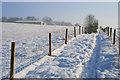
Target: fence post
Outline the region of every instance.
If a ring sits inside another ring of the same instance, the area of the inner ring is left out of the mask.
[[[101,31],[105,32],[104,31],[104,27],[103,29],[101,25],[100,27]]]
[[[113,40],[113,44],[115,44],[115,39],[116,33],[116,29],[114,29],[114,33]]]
[[[119,56],[120,54],[120,32],[118,33],[119,35]],[[120,29],[117,30],[120,31]]]
[[[83,26],[82,28],[82,35],[83,33]]]
[[[102,26],[100,26],[100,30],[102,31]]]
[[[66,35],[65,44],[67,44],[68,36],[68,29],[66,29]]]
[[[107,34],[107,28],[106,26],[105,30],[106,36]]]
[[[107,27],[107,34],[109,37],[109,27]]]
[[[49,56],[52,56],[52,42],[51,37],[51,33],[49,33]]]
[[[10,72],[10,80],[13,80],[14,78],[14,71],[15,59],[15,44],[17,43],[13,42],[11,44],[11,59]]]
[[[81,26],[79,26],[79,36],[81,33]]]
[[[105,27],[103,30],[104,34],[105,32]]]
[[[76,27],[74,27],[74,37],[76,37]]]
[[[107,36],[109,36],[109,27],[106,27],[105,33],[106,31]]]
[[[120,39],[119,41],[119,56],[120,54]]]
[[[120,31],[119,33],[119,56],[120,54]]]
[[[112,40],[112,28],[110,28],[110,36]]]

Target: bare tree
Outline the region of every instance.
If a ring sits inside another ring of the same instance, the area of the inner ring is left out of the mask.
[[[52,18],[51,18],[47,16],[46,16],[42,18],[42,21],[47,23],[49,25],[53,25],[53,21]]]
[[[80,26],[77,22],[74,26]]]
[[[88,15],[85,19],[85,33],[91,34],[92,32],[95,33],[97,32],[98,26],[98,20],[95,19],[94,15],[90,15],[92,14]]]

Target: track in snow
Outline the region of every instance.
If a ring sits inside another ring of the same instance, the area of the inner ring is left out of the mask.
[[[96,44],[94,50],[93,48],[93,53],[91,58],[89,62],[88,61],[87,65],[84,66],[82,74],[83,75],[82,78],[118,78],[118,70],[117,72],[118,68],[118,58],[117,49],[113,46],[112,42],[108,39],[108,35],[107,37],[103,32],[99,31],[99,33],[96,37]]]

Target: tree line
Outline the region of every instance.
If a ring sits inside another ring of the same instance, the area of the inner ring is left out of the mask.
[[[98,26],[98,21],[95,17],[94,15],[90,14],[86,16],[84,24],[84,31],[87,35],[88,32],[88,34],[95,33],[97,32]],[[40,21],[39,18],[37,18],[33,16],[29,16],[24,18],[20,17],[21,18],[17,17],[12,17],[8,18],[6,17],[2,17],[0,20],[3,22],[10,22],[23,21]],[[55,21],[50,17],[46,16],[42,18],[41,21],[46,22],[47,25],[54,25],[67,26],[73,26],[73,25],[73,24],[69,22],[59,21]],[[80,26],[80,25],[76,23],[77,24],[74,24],[74,26]]]
[[[2,17],[0,20],[2,22],[10,22],[23,21],[39,21],[41,20],[40,19],[33,16],[29,16],[24,18],[22,17],[12,17],[8,18],[6,17]],[[53,19],[47,16],[46,16],[42,18],[41,21],[45,22],[49,25],[55,25],[68,26],[73,26],[73,24],[69,22],[61,21],[53,21]]]

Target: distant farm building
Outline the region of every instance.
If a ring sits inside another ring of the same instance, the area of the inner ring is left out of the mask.
[[[34,24],[47,25],[46,22],[40,21],[16,21],[16,23],[25,23]]]

